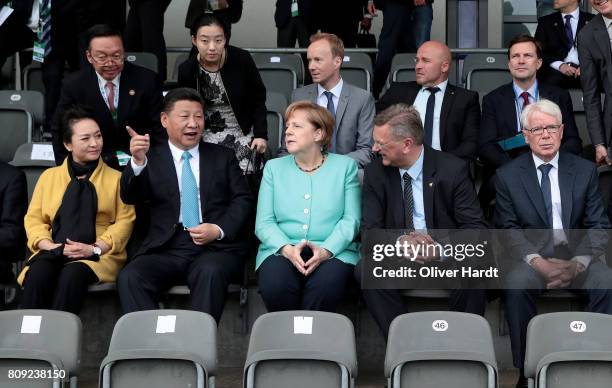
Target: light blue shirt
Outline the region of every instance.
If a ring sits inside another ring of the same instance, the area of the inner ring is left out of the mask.
[[[515,109],[517,117],[517,132],[521,132],[520,116],[524,107],[524,101],[521,95],[523,92],[527,92],[529,95],[528,99],[529,99],[530,104],[538,101],[539,99],[538,81],[536,80],[530,88],[526,90],[521,89],[515,82],[512,83],[513,89],[515,96]]]
[[[437,150],[441,150],[440,125],[440,121],[441,109],[445,91],[449,80],[445,80],[445,81],[435,86],[441,89],[435,95],[435,103],[434,108],[432,142],[431,147]],[[431,93],[423,86],[415,98],[413,105],[416,108],[420,115],[421,120],[424,126],[425,121],[426,109],[428,100]]]
[[[342,90],[343,84],[343,80],[341,79],[334,87],[329,90],[332,94],[332,99],[334,106],[334,116],[337,111],[337,109]],[[326,94],[325,96],[326,89],[319,84],[317,86],[317,104],[322,107],[326,108],[328,102]]]
[[[399,169],[402,192],[404,188],[403,175],[406,171],[412,179],[411,183],[414,207],[413,212],[413,223],[415,230],[419,230],[426,231],[427,229],[424,210],[423,187],[423,176],[422,169],[423,171],[424,150],[422,149],[419,157],[411,167],[407,169]]]

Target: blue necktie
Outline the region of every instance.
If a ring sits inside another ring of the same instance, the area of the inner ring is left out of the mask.
[[[433,132],[433,125],[435,105],[435,94],[441,90],[437,87],[429,87],[425,89],[430,92],[430,95],[427,102],[426,109],[425,121],[424,125],[425,139],[425,144],[431,146],[432,142]]]
[[[571,25],[571,21],[572,15],[566,15],[565,18],[565,22],[564,27],[568,43],[567,42],[567,47],[568,51],[571,49],[574,43],[573,36],[573,34]]]
[[[185,151],[182,156],[183,161],[181,183],[182,183],[181,198],[181,208],[182,222],[185,227],[191,227],[199,225],[198,187],[195,177],[190,166],[189,159],[193,156],[187,151]]]
[[[333,94],[329,91],[325,91],[324,93],[327,99],[327,109],[332,115],[335,121],[335,108],[333,100]],[[337,127],[334,123],[334,130],[332,136],[330,147],[330,152],[335,153],[336,151],[336,127]]]
[[[538,167],[542,174],[540,186],[543,197],[547,215],[549,228],[553,229],[552,204],[551,185],[549,175],[549,173],[553,166],[550,164],[543,164]]]

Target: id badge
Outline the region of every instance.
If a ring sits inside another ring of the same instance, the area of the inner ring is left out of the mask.
[[[36,41],[34,42],[32,60],[37,62],[44,63],[44,61],[45,49],[40,42]]]
[[[291,13],[292,17],[295,17],[299,15],[298,9],[298,5],[297,0],[294,0],[291,5]]]
[[[130,160],[131,156],[128,154],[122,151],[116,151],[116,155],[118,162],[119,166],[123,167],[127,165]]]

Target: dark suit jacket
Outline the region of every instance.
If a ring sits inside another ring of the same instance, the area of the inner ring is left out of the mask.
[[[477,155],[477,134],[480,123],[480,109],[478,93],[448,84],[447,85],[442,104],[440,116],[440,135],[442,151],[448,152],[458,157],[471,160],[476,159]],[[415,82],[394,82],[377,104],[377,113],[394,104],[402,102],[412,105],[421,87]]]
[[[593,145],[603,144],[610,148],[610,141],[612,134],[612,53],[609,38],[605,24],[601,15],[596,15],[591,22],[583,28],[578,36],[578,49],[581,66],[581,81],[583,93],[583,104],[585,110],[587,125]],[[605,93],[605,99],[603,113],[601,107],[601,92]]]
[[[213,14],[221,19],[225,21],[229,34],[231,31],[231,24],[236,23],[240,20],[243,8],[243,0],[227,0],[229,5],[227,9],[214,11]],[[195,22],[197,18],[204,14],[207,6],[207,0],[190,0],[186,14],[185,25],[186,28],[190,29]]]
[[[252,127],[255,137],[267,139],[266,96],[266,89],[251,55],[243,49],[227,45],[227,59],[225,64],[221,69],[221,77],[229,99],[231,107],[242,130],[248,135]],[[189,87],[198,90],[198,84],[199,64],[196,56],[192,56],[179,66],[178,77],[178,86]]]
[[[115,123],[101,93],[95,71],[91,66],[72,74],[64,79],[60,98],[52,126],[53,144],[56,162],[59,166],[67,155],[62,142],[61,118],[66,109],[73,104],[82,104],[90,106],[94,112],[95,119],[100,127],[104,141],[102,155],[104,160],[113,167],[117,166],[115,151],[120,150],[129,153],[129,144],[130,138],[125,128],[127,124],[141,134],[150,133],[152,145],[160,144],[167,139],[167,135],[160,122],[160,115],[163,97],[160,83],[155,73],[150,70],[126,62],[120,78],[118,117]]]
[[[517,119],[515,99],[512,82],[494,90],[484,97],[482,103],[482,117],[478,139],[479,155],[480,159],[489,169],[494,170],[512,159],[496,142],[517,135]],[[539,83],[539,97],[554,101],[561,109],[564,126],[564,132],[562,141],[561,150],[579,155],[582,151],[582,142],[579,136],[573,114],[573,106],[568,92],[555,86]]]
[[[423,195],[426,225],[428,229],[482,229],[487,227],[472,183],[469,177],[469,170],[466,162],[452,155],[424,146],[423,177]],[[404,205],[401,181],[398,168],[382,165],[382,158],[377,158],[368,165],[365,169],[362,191],[362,229],[402,229],[406,227],[402,209]]]
[[[244,228],[254,209],[254,202],[248,184],[239,167],[234,152],[222,146],[204,142],[199,145],[200,163],[200,196],[203,222],[217,224],[225,233],[224,239],[210,243],[206,246],[221,250],[244,249],[250,241],[246,238]],[[121,199],[128,204],[149,204],[151,223],[146,237],[136,255],[144,254],[162,246],[173,236],[177,227],[180,209],[180,196],[177,177],[170,149],[167,143],[151,149],[147,155],[147,165],[139,176],[135,176],[130,162],[126,167],[121,178]]]
[[[551,71],[557,71],[549,67],[551,63],[557,61],[563,61],[567,55],[569,51],[567,47],[568,41],[564,26],[565,22],[560,12],[556,12],[539,18],[537,27],[535,37],[542,45],[543,57],[543,64],[540,71],[544,72]],[[593,18],[593,14],[580,11],[578,20],[577,33]]]
[[[22,171],[4,162],[0,162],[0,250],[2,254],[0,258],[0,263],[6,263],[24,259],[26,238],[24,227],[24,218],[28,204],[28,195],[26,177]],[[0,283],[2,280],[0,275]]]
[[[283,28],[291,19],[291,6],[292,0],[276,0],[276,7],[274,15],[275,24],[277,28]],[[315,0],[298,0],[298,8],[300,17],[308,23],[314,22],[315,14]]]
[[[538,180],[537,173],[531,152],[528,152],[499,168],[496,173],[496,200],[494,221],[496,229],[549,229],[544,201]],[[610,228],[609,220],[604,209],[601,193],[599,189],[597,168],[594,163],[575,155],[565,152],[559,152],[559,169],[558,174],[562,208],[562,221],[564,229],[603,229]],[[541,235],[519,233],[517,237],[512,239],[522,257],[529,253],[539,252],[545,242]],[[570,249],[575,250],[576,243],[570,239]],[[528,238],[533,235],[532,241]]]

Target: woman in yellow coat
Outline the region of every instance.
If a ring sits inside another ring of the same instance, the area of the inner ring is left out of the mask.
[[[102,148],[101,130],[88,110],[78,105],[67,110],[63,118],[63,142],[70,154],[60,166],[46,170],[38,180],[24,222],[28,240],[28,247],[33,253],[17,280],[24,289],[21,307],[63,310],[79,314],[89,285],[100,282],[113,282],[126,260],[125,248],[132,231],[135,215],[133,207],[123,203],[120,198],[120,173],[106,165],[100,156]]]

